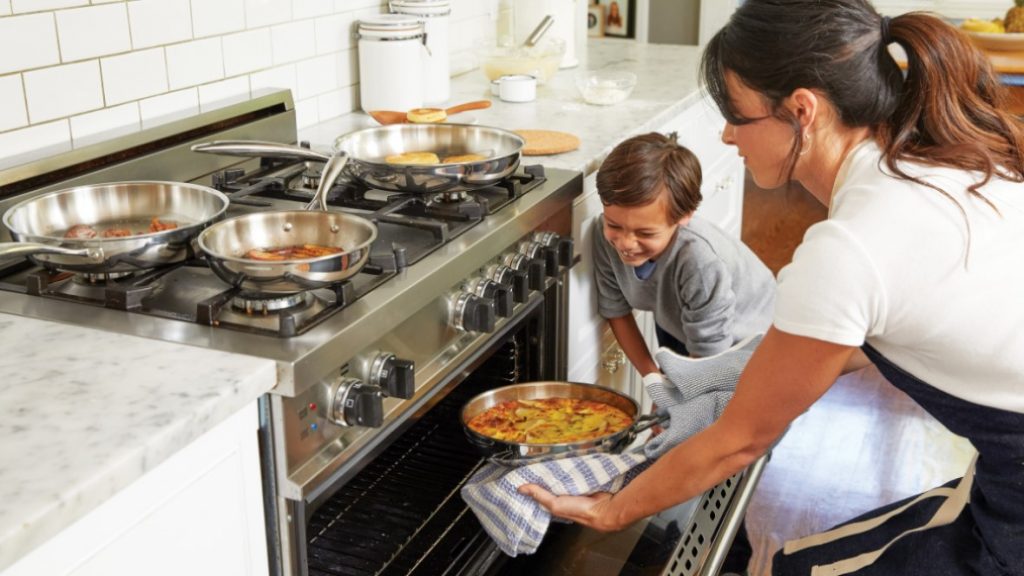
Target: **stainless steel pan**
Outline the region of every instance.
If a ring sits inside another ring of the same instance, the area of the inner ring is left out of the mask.
[[[358,272],[368,261],[371,245],[377,235],[377,226],[365,218],[340,212],[309,211],[315,207],[325,208],[323,196],[344,168],[346,158],[340,154],[331,158],[324,170],[316,197],[304,210],[257,212],[224,220],[209,227],[200,234],[197,243],[206,256],[212,270],[223,280],[249,294],[285,295],[328,286],[343,281]],[[249,250],[294,246],[304,244],[342,248],[341,252],[316,258],[272,261],[253,260],[244,256]]]
[[[359,130],[339,137],[334,144],[335,150],[349,156],[347,174],[373,188],[404,193],[433,193],[475,189],[491,185],[502,180],[515,171],[519,164],[524,140],[513,132],[491,127],[454,124],[398,124]],[[320,152],[296,146],[259,141],[230,140],[193,145],[192,151],[238,156],[295,158],[307,161],[326,161],[328,156]],[[485,160],[422,165],[407,165],[387,164],[386,156],[402,154],[409,152],[433,152],[441,158],[458,155],[477,154],[484,156]]]
[[[466,435],[470,442],[493,462],[514,466],[599,452],[618,452],[630,445],[638,434],[663,421],[654,415],[639,416],[639,406],[632,398],[606,387],[583,383],[547,381],[518,384],[496,388],[474,397],[464,405],[461,414],[461,421]],[[502,441],[479,434],[468,426],[470,420],[493,406],[512,400],[532,400],[556,397],[573,398],[601,402],[622,410],[635,421],[631,426],[618,432],[593,439],[570,443],[548,444],[531,444]]]
[[[82,273],[102,274],[145,270],[183,261],[189,257],[191,240],[206,226],[223,215],[229,203],[225,195],[211,188],[192,184],[152,181],[138,181],[91,185],[56,191],[26,200],[10,208],[3,216],[3,222],[17,242],[0,244],[0,256],[25,255],[49,269]],[[101,232],[114,228],[126,228],[135,232],[145,232],[153,218],[177,224],[177,228],[122,237],[103,238]],[[75,225],[87,225],[99,233],[93,238],[66,238],[65,234]]]

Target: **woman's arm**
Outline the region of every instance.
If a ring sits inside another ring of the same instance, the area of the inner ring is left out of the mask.
[[[767,450],[784,431],[791,421],[813,404],[833,383],[856,348],[789,334],[771,328],[751,358],[738,383],[736,392],[719,419],[706,429],[671,450],[614,496],[606,493],[589,496],[556,496],[536,485],[524,485],[520,491],[533,497],[555,515],[604,531],[620,530],[637,520],[692,498],[746,467]]]
[[[634,366],[642,376],[659,370],[636,323],[635,317],[631,313],[620,317],[607,319],[619,345]]]

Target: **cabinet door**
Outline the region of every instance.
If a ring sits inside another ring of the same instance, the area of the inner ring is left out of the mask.
[[[257,435],[258,413],[254,403],[184,448],[3,572],[3,576],[36,576],[40,575],[103,576],[126,574],[145,574],[149,576],[176,576],[188,574],[207,574],[247,576],[267,575],[269,571]]]
[[[618,344],[609,326],[605,323],[601,338],[601,348],[602,352],[598,369],[598,375],[594,383],[610,388],[627,395],[640,402],[635,385],[635,371],[624,352]]]
[[[568,376],[571,381],[593,383],[598,376],[598,368],[602,351],[601,332],[606,324],[597,312],[596,293],[593,279],[592,238],[595,219],[602,213],[602,206],[596,190],[596,172],[584,179],[584,193],[573,202],[573,232],[574,248],[581,261],[569,271],[569,296]]]
[[[664,133],[676,132],[678,138],[678,142],[693,152],[700,162],[705,173],[724,158],[738,158],[736,148],[725,144],[722,140],[725,124],[724,118],[709,99],[705,98],[688,108],[684,112],[664,124],[659,130]]]
[[[726,158],[710,170],[704,173],[702,192],[703,199],[696,213],[715,224],[738,239],[741,233],[744,174],[744,168],[741,158]]]

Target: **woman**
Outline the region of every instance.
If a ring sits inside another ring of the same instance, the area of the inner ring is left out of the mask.
[[[864,356],[950,430],[971,440],[980,454],[964,478],[825,533],[788,543],[772,562],[775,574],[842,574],[875,575],[1024,574],[1024,187],[1024,134],[1018,121],[1001,110],[1006,96],[985,58],[956,30],[935,17],[917,13],[883,19],[865,0],[747,0],[708,45],[702,62],[704,82],[728,121],[722,140],[736,147],[758,185],[771,188],[796,179],[829,208],[829,218],[809,229],[791,264],[780,273],[773,325],[748,364],[730,404],[715,424],[673,449],[619,493],[557,498],[536,485],[522,488],[555,514],[603,530],[618,530],[636,520],[698,495],[751,463],[846,370],[859,366]],[[907,51],[908,67],[905,77],[887,50],[893,41]]]

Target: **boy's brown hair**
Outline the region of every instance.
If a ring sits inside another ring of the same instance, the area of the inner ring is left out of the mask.
[[[604,161],[599,169],[596,180],[599,195],[603,204],[625,206],[644,206],[656,200],[664,192],[668,204],[670,221],[675,222],[696,210],[702,199],[700,189],[702,178],[700,163],[694,154],[676,141],[675,133],[668,135],[653,132],[628,138],[616,146]]]

